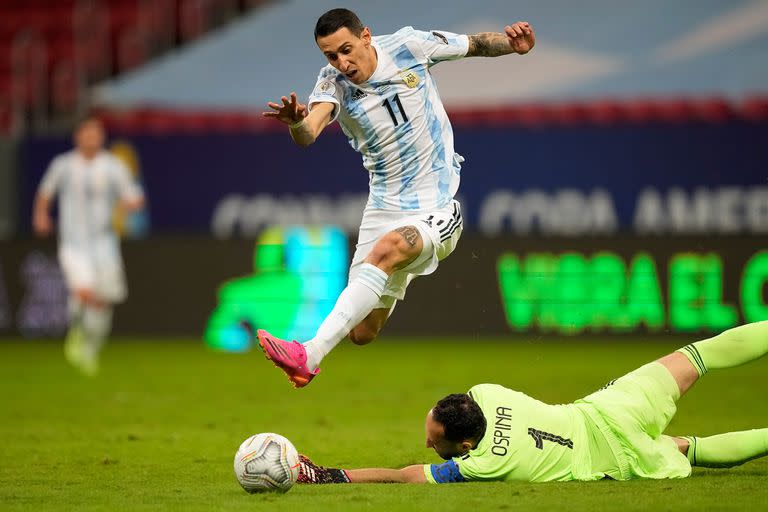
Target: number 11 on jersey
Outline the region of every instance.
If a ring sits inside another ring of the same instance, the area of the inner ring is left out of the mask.
[[[393,98],[386,98],[382,104],[387,110],[395,126],[399,125],[396,113],[392,103],[396,103],[399,112],[402,118],[402,122],[404,123],[408,122],[408,118],[404,110],[401,102],[398,95],[396,93]]]

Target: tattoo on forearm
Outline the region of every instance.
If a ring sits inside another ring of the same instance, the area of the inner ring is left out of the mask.
[[[415,227],[411,226],[403,226],[394,230],[398,233],[409,243],[411,247],[415,246],[419,236],[419,232]]]
[[[477,56],[486,57],[494,57],[509,54],[514,52],[513,48],[511,47],[505,34],[490,32],[485,32],[469,36],[469,45],[467,57]]]

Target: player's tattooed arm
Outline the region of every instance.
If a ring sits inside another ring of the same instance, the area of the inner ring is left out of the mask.
[[[477,56],[486,57],[495,57],[512,53],[524,54],[531,50],[535,44],[535,35],[532,27],[526,22],[518,22],[505,27],[505,33],[486,32],[475,34],[469,36],[469,47],[466,56],[469,57]]]
[[[472,57],[476,56],[485,57],[494,57],[513,53],[513,50],[508,41],[508,39],[504,34],[491,32],[485,32],[469,36],[469,48],[466,57]]]
[[[412,248],[415,247],[416,243],[418,242],[419,234],[418,230],[412,226],[404,226],[399,228],[395,229],[395,232],[399,233]]]

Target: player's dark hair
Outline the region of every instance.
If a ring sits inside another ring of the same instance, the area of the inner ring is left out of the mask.
[[[451,394],[438,401],[432,411],[433,419],[443,425],[445,439],[452,442],[460,442],[470,439],[478,442],[484,435],[486,428],[486,419],[479,405],[467,394]]]
[[[345,8],[337,8],[328,11],[321,16],[317,21],[314,32],[315,40],[319,37],[324,37],[334,33],[342,28],[346,27],[350,32],[359,37],[364,28],[363,24],[355,13]]]
[[[77,117],[74,122],[74,128],[76,132],[85,125],[91,122],[96,122],[102,125],[104,125],[100,117],[94,113],[87,113]]]

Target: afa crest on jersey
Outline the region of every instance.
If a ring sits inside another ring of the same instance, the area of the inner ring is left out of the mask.
[[[403,70],[398,74],[404,81],[405,85],[410,88],[416,88],[420,82],[420,78],[415,72],[408,70]]]

